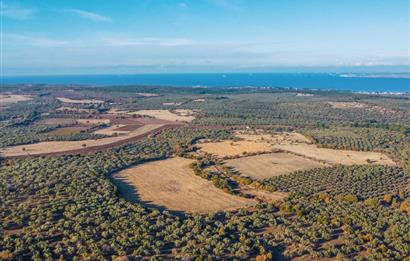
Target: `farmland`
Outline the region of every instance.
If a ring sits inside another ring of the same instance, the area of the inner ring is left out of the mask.
[[[133,200],[137,197],[143,202],[165,207],[170,210],[174,211],[195,212],[210,212],[220,210],[226,210],[249,206],[256,202],[228,194],[216,188],[209,182],[195,176],[189,166],[192,161],[188,159],[178,158],[172,158],[170,159],[143,164],[120,172],[114,175],[115,180],[135,187],[137,196],[134,196],[132,192],[127,191],[124,193],[126,198]],[[121,186],[125,191],[127,186],[123,185]]]
[[[254,156],[244,157],[236,159],[226,160],[226,165],[231,166],[238,170],[242,175],[249,176],[256,179],[265,179],[279,175],[291,173],[295,171],[304,170],[326,166],[326,164],[302,157],[287,153],[270,153],[268,154],[263,154]]]
[[[407,95],[377,95],[322,91],[263,88],[197,88],[142,86],[39,86],[11,86],[1,95],[27,95],[33,99],[9,104],[0,111],[0,257],[12,260],[36,259],[41,260],[73,259],[96,260],[202,260],[207,258],[219,260],[405,260],[409,256],[410,210],[410,109]],[[367,106],[358,109],[356,103]]]

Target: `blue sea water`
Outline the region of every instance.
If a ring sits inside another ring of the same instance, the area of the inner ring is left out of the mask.
[[[267,87],[302,88],[333,90],[343,90],[359,92],[410,92],[410,78],[374,78],[352,77],[341,77],[337,74],[302,73],[213,73],[211,74],[146,74],[124,75],[75,75],[53,76],[8,76],[2,78],[2,84],[75,84],[98,85],[151,85],[174,86],[194,86],[225,87],[242,87],[246,86]]]

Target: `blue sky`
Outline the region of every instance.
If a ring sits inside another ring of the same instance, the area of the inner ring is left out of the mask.
[[[279,68],[320,67],[361,67],[396,66],[393,68],[409,68],[409,0],[311,0],[261,0],[257,1],[233,0],[194,0],[190,1],[152,0],[123,0],[119,1],[97,0],[36,0],[2,0],[1,5],[2,33],[2,61],[4,74],[122,73],[169,72],[256,71]]]

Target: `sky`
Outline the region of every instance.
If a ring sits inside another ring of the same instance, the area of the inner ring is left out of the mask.
[[[260,0],[256,1],[244,0],[123,0],[119,1],[97,0],[1,0],[0,4],[1,18],[1,75],[141,73],[176,72],[247,72],[313,69],[318,70],[345,68],[364,68],[369,71],[376,70],[409,71],[409,32],[410,0],[404,0]]]

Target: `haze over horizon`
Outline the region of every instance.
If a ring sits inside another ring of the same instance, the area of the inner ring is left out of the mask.
[[[409,72],[409,0],[385,1],[324,1],[261,1],[227,0],[182,1],[146,0],[138,1],[126,0],[121,2],[92,0],[88,1],[36,1],[32,0],[20,1],[0,1],[2,27],[1,44],[2,75],[102,74],[113,73],[167,73],[218,72]]]

